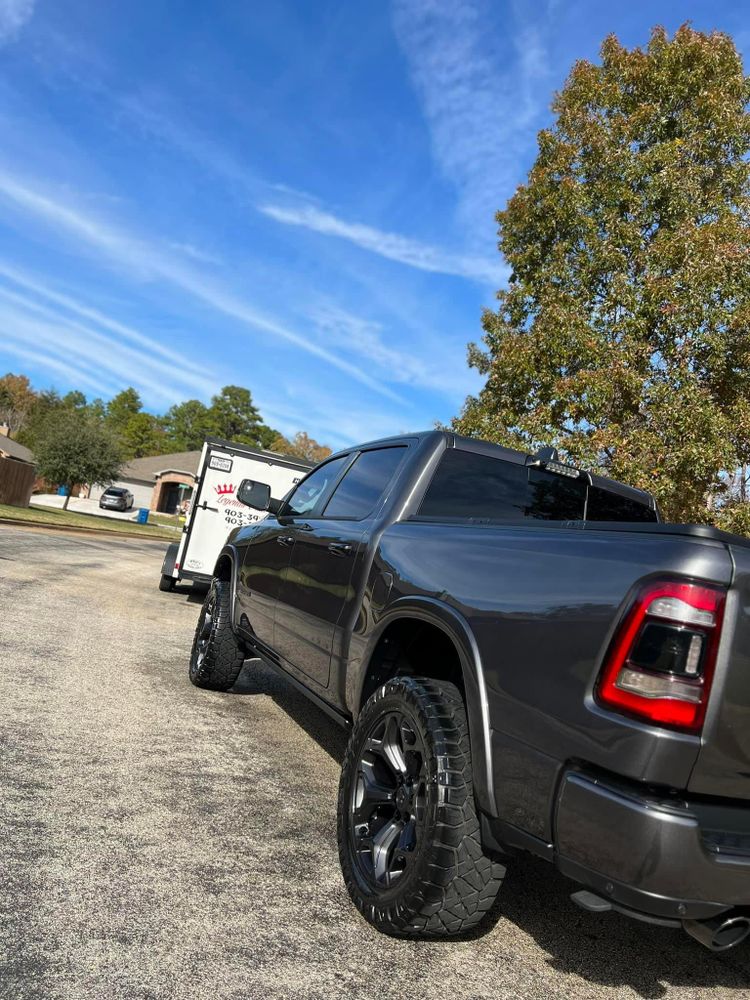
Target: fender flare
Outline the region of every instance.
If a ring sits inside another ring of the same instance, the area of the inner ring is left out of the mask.
[[[217,571],[221,562],[228,559],[230,563],[230,599],[232,611],[232,619],[233,623],[236,606],[236,594],[237,578],[242,562],[239,550],[234,544],[226,544],[219,553],[214,567],[213,576],[217,577]]]
[[[369,666],[376,647],[384,631],[397,620],[410,618],[422,620],[440,629],[452,642],[458,653],[463,677],[473,764],[475,791],[480,808],[493,816],[497,815],[494,790],[492,746],[489,709],[483,665],[478,645],[468,622],[457,609],[437,599],[426,596],[408,596],[399,598],[390,605],[379,619],[378,624],[368,636],[350,694],[352,714],[356,716]]]

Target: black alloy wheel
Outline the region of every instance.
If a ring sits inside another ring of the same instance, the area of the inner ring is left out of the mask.
[[[199,674],[204,664],[211,640],[216,608],[217,597],[215,588],[211,587],[202,606],[196,630],[191,668],[191,672]]]
[[[463,695],[453,683],[423,677],[397,676],[380,687],[368,700],[356,720],[344,758],[338,798],[338,844],[342,871],[349,894],[362,915],[380,931],[396,936],[431,937],[459,934],[476,925],[491,907],[504,877],[504,864],[485,853],[474,799],[471,748]]]
[[[391,887],[405,874],[415,855],[424,823],[426,799],[426,778],[425,749],[416,724],[404,711],[391,711],[377,719],[372,725],[361,750],[351,797],[349,827],[352,840],[353,854],[362,877],[375,889]]]
[[[229,690],[236,681],[243,666],[245,655],[244,648],[235,635],[231,623],[231,587],[229,581],[214,579],[206,595],[199,617],[194,637],[189,666],[189,676],[192,683],[198,687],[221,691]]]

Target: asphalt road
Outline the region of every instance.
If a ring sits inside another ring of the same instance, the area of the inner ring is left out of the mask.
[[[380,936],[359,917],[346,896],[339,872],[335,841],[335,795],[343,743],[342,731],[274,674],[249,660],[234,692],[222,695],[198,691],[187,680],[186,664],[198,607],[185,593],[163,594],[156,590],[163,544],[0,527],[0,997],[4,1000],[188,1000],[266,998],[492,998],[711,998],[747,996],[750,985],[750,945],[723,957],[714,956],[677,931],[656,929],[615,915],[594,918],[569,903],[570,885],[533,859],[513,862],[492,919],[469,940],[433,943],[403,942]]]

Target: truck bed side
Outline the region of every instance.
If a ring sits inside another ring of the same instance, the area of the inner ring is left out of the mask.
[[[392,613],[400,599],[423,595],[449,606],[468,622],[477,645],[486,690],[494,783],[501,792],[496,803],[498,818],[549,841],[555,788],[563,766],[579,761],[644,783],[686,790],[699,754],[701,738],[654,727],[605,711],[594,701],[593,688],[604,652],[635,584],[652,574],[695,578],[729,587],[733,576],[733,560],[723,539],[658,530],[660,526],[576,529],[562,525],[477,525],[412,519],[388,526],[381,538],[370,579],[389,573],[394,580],[385,614]],[[748,709],[740,708],[740,717],[731,716],[735,744],[717,743],[713,756],[705,757],[706,781],[726,764],[726,754],[736,754],[736,741],[750,739],[747,725],[741,738],[735,734]],[[743,568],[750,581],[750,557]],[[702,769],[698,769],[693,781],[701,782]]]

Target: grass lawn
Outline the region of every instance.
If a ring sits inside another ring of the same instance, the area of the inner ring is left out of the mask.
[[[173,521],[168,525],[163,523],[142,525],[128,521],[69,511],[64,511],[54,508],[33,506],[26,508],[0,504],[0,521],[10,519],[51,526],[63,526],[83,528],[92,528],[103,531],[115,531],[150,538],[175,540],[180,536],[181,526],[173,526]]]
[[[151,523],[168,527],[172,527],[180,531],[185,521],[184,517],[181,518],[177,515],[155,512],[150,512],[149,517],[149,523]]]

